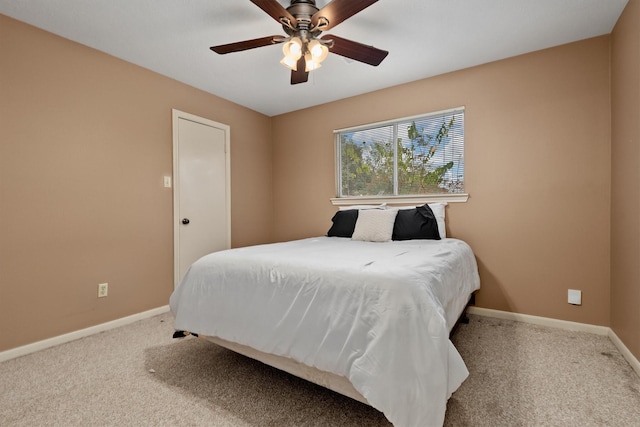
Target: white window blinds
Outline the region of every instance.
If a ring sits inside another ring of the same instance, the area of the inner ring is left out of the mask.
[[[379,196],[421,195],[455,193],[464,193],[464,107],[451,110],[341,130],[335,132],[338,146],[338,177],[339,197]]]

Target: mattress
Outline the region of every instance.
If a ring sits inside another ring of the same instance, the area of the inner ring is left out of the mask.
[[[462,312],[471,294],[480,287],[475,257],[469,245],[459,239],[394,241],[385,243],[355,241],[348,238],[318,237],[287,242],[233,249],[209,254],[193,264],[169,300],[177,329],[219,338],[267,353],[285,357],[314,368],[346,377],[357,391],[374,407],[381,411],[397,427],[442,425],[448,399],[469,374],[464,362],[449,339],[449,332]]]

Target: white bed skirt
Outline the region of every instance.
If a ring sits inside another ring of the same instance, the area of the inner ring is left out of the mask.
[[[368,401],[357,391],[346,377],[338,375],[308,366],[291,359],[259,351],[247,346],[227,341],[217,337],[200,336],[201,338],[248,357],[291,374],[361,402],[370,405]]]

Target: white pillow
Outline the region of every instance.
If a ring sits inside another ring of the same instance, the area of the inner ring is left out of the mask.
[[[439,233],[441,238],[442,239],[446,238],[446,234],[445,211],[445,207],[448,203],[429,203],[428,205],[431,209],[436,219],[438,226]]]
[[[354,240],[377,242],[384,242],[391,241],[393,233],[394,224],[397,213],[397,209],[366,209],[358,211],[358,216],[352,238]]]

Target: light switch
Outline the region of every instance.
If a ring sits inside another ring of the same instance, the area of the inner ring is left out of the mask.
[[[171,188],[172,184],[171,183],[171,176],[164,176],[164,187],[167,188]]]

